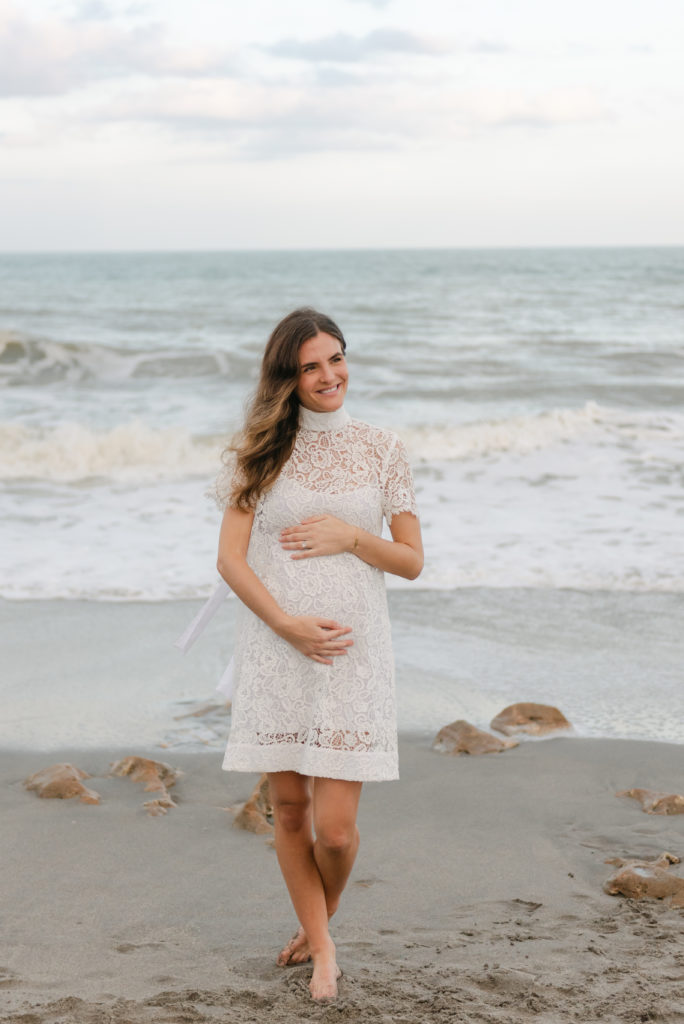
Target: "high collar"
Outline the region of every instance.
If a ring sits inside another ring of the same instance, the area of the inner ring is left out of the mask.
[[[300,404],[299,415],[299,428],[318,432],[325,431],[337,431],[343,429],[351,418],[343,406],[331,412],[319,412],[308,409]]]

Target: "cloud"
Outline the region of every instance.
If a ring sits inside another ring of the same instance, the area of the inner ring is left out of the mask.
[[[350,0],[350,2],[365,3],[375,8],[380,9],[388,6],[391,0]]]
[[[533,95],[516,92],[483,92],[474,97],[472,115],[475,121],[486,127],[526,127],[550,128],[580,123],[608,121],[612,119],[612,113],[593,90],[583,87],[571,89],[556,89]]]
[[[372,31],[364,36],[354,36],[341,32],[314,40],[284,39],[264,49],[272,55],[309,61],[358,62],[380,53],[395,53],[421,55],[441,55],[449,52],[449,47],[440,42],[397,29],[385,28]]]
[[[272,85],[244,80],[199,81],[158,83],[154,89],[126,96],[92,113],[94,122],[146,124],[195,143],[223,147],[236,159],[278,159],[307,152],[378,150],[399,151],[418,146],[442,146],[462,137],[494,131],[531,128],[538,130],[609,119],[610,113],[593,93],[587,89],[526,93],[519,91],[457,90],[443,81],[422,90],[412,82],[331,86],[326,90],[313,90],[305,84]]]
[[[82,139],[89,145],[118,133],[132,139],[155,134],[180,158],[206,150],[241,159],[276,159],[303,152],[378,150],[399,151],[415,146],[439,147],[463,136],[506,129],[543,129],[609,117],[598,97],[588,90],[490,89],[492,75],[468,89],[461,62],[442,58],[448,54],[503,52],[503,46],[484,41],[461,45],[386,27],[363,35],[333,34],[314,40],[283,40],[271,46],[244,48],[238,57],[208,47],[184,48],[171,45],[162,26],[148,19],[128,24],[104,17],[106,5],[98,0],[82,0],[80,21],[52,19],[31,22],[16,5],[0,8],[0,96],[31,97],[4,103],[5,112],[13,111],[15,122],[4,120],[5,144],[17,148],[42,144],[48,150],[56,138]],[[425,60],[377,60],[378,55],[436,58]],[[304,64],[270,60],[264,53],[301,60]],[[62,103],[39,99],[70,94]]]
[[[490,40],[480,40],[468,47],[470,52],[484,54],[501,54],[510,52],[510,47],[504,44]]]
[[[162,26],[154,22],[132,27],[122,27],[100,17],[74,21],[45,18],[38,23],[29,20],[15,6],[0,13],[0,96],[25,96],[60,95],[94,81],[128,76],[134,74],[192,76],[234,73],[234,62],[227,55],[204,48],[184,49],[168,46]],[[86,8],[103,11],[104,4],[87,4]]]
[[[108,20],[116,16],[109,5],[100,0],[82,0],[77,5],[73,16],[73,20],[93,20],[97,21],[104,20]]]

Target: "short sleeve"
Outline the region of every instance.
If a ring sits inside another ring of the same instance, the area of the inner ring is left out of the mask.
[[[222,466],[212,486],[205,492],[205,496],[214,501],[218,509],[223,512],[230,503],[233,494],[237,487],[241,486],[243,481],[243,475],[237,470],[234,452],[228,451],[222,455]]]
[[[417,516],[414,482],[405,447],[399,438],[395,438],[394,443],[389,451],[384,463],[382,483],[383,503],[383,513],[388,524],[390,524],[393,516],[403,512],[408,512]]]

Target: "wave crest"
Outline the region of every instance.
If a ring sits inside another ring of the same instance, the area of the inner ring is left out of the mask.
[[[221,444],[216,438],[194,439],[184,431],[175,429],[153,429],[137,420],[106,431],[96,431],[75,423],[65,423],[51,430],[8,423],[0,424],[0,479],[10,480],[31,479],[71,482],[96,477],[135,482],[211,474],[218,468]]]
[[[508,453],[522,455],[558,444],[586,438],[598,440],[598,435],[609,441],[621,440],[625,442],[666,440],[684,442],[684,416],[673,414],[657,414],[605,408],[591,401],[578,408],[559,408],[528,415],[456,425],[445,428],[428,426],[398,429],[411,457],[423,461],[460,460]]]
[[[164,378],[181,379],[191,377],[215,377],[219,375],[248,376],[253,362],[253,356],[241,358],[239,354],[229,354],[216,350],[160,350],[156,351],[119,349],[109,346],[55,341],[0,333],[0,386],[33,386],[48,385],[64,381],[75,383],[94,380],[111,381]]]
[[[154,428],[136,419],[108,430],[99,431],[77,423],[65,423],[51,429],[0,421],[0,480],[37,479],[67,482],[96,477],[135,481],[213,475],[220,470],[220,454],[227,437],[193,436],[184,430]],[[684,416],[680,414],[653,414],[603,408],[591,402],[578,409],[559,409],[496,421],[485,421],[445,427],[431,426],[402,427],[398,429],[416,466],[438,462],[472,460],[521,455],[562,444],[583,443],[640,450],[634,455],[644,461],[656,457],[667,463],[681,461],[684,441]]]

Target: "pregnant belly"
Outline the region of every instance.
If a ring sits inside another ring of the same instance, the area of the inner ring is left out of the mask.
[[[384,574],[348,553],[292,561],[288,553],[278,552],[261,571],[254,565],[255,571],[280,606],[290,615],[310,615],[335,619],[347,626],[366,614],[369,602],[377,606],[378,601],[385,602],[384,589]]]

